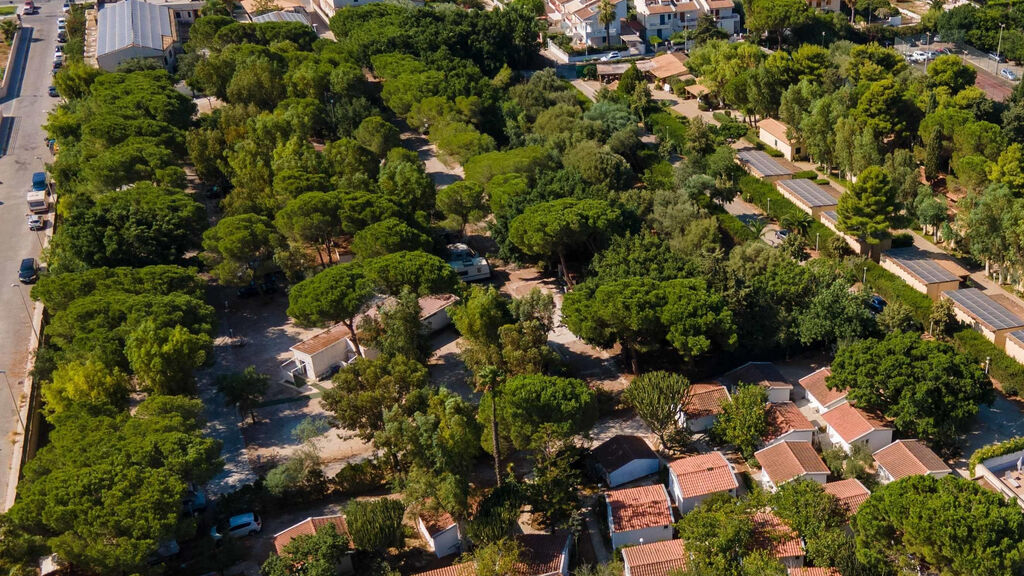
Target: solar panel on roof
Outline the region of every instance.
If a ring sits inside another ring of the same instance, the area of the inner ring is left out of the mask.
[[[945,291],[944,294],[971,314],[995,330],[1024,326],[1024,321],[1009,310],[976,288],[968,288],[957,290]]]
[[[1024,344],[1024,330],[1017,330],[1008,334],[1008,337],[1012,338],[1018,341],[1019,343]]]
[[[751,166],[764,177],[773,176],[789,175],[794,172],[786,168],[765,152],[757,150],[744,150],[737,153],[737,157],[742,162]]]
[[[902,248],[886,251],[886,256],[927,284],[955,281],[961,279],[957,275],[948,270],[936,261],[926,252],[913,248]]]
[[[834,224],[838,222],[838,216],[836,210],[830,210],[828,211],[824,211],[820,214],[823,218],[828,220]]]
[[[779,181],[779,185],[798,197],[804,204],[810,207],[835,206],[839,202],[836,197],[828,193],[826,189],[809,179],[802,179],[796,179]]]

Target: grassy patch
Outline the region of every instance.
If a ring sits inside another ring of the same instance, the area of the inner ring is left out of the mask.
[[[761,208],[773,220],[781,221],[788,216],[797,217],[806,213],[779,193],[773,184],[769,183],[748,175],[740,179],[739,186],[743,198]],[[832,230],[815,220],[808,231],[808,239],[814,239],[817,235],[820,242],[827,242],[836,236]],[[770,200],[770,210],[768,210]]]
[[[646,123],[649,131],[657,136],[660,141],[668,141],[672,143],[682,151],[688,142],[688,125],[686,120],[671,112],[665,111],[661,111],[647,116]]]
[[[0,6],[0,16],[5,16],[12,15],[16,14],[17,10],[17,6]]]

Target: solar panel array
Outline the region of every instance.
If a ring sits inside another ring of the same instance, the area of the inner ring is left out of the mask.
[[[1008,337],[1015,339],[1020,344],[1024,345],[1024,329],[1018,330],[1008,333]]]
[[[956,281],[961,278],[947,269],[930,257],[929,253],[913,248],[901,248],[887,251],[884,255],[892,260],[927,284]]]
[[[742,150],[737,153],[737,158],[743,163],[750,166],[764,177],[789,175],[794,173],[785,167],[768,154],[762,151],[756,150]]]
[[[994,330],[999,330],[1024,326],[1024,321],[1009,310],[976,288],[968,288],[942,292],[948,297],[986,325],[990,326]]]
[[[799,198],[803,203],[809,207],[835,206],[838,202],[837,198],[831,194],[823,187],[808,179],[800,179],[782,180],[777,183]]]
[[[834,224],[838,223],[838,216],[836,210],[827,210],[829,211],[824,211],[820,214],[823,218],[828,220]]]

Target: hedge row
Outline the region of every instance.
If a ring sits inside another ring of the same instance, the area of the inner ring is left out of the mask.
[[[989,375],[1000,383],[1005,394],[1009,396],[1017,396],[1024,392],[1024,367],[1001,350],[979,333],[969,328],[965,328],[954,334],[953,343],[958,351],[972,357],[980,364],[984,364],[989,358],[990,366]]]
[[[718,222],[719,226],[723,232],[729,236],[733,244],[736,245],[757,239],[755,233],[734,215],[729,213],[716,204],[711,210]]]
[[[872,260],[865,260],[864,264],[867,268],[867,284],[888,302],[901,301],[911,309],[914,317],[921,326],[927,328],[932,306],[932,302],[929,297],[913,288],[899,277],[886,270]]]
[[[985,460],[1019,451],[1024,449],[1024,437],[1015,437],[1008,440],[984,446],[975,451],[970,457],[969,462],[969,475],[974,478],[976,465]]]

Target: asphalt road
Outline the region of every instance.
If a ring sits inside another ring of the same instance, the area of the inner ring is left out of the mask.
[[[28,287],[18,283],[17,273],[20,261],[27,257],[39,257],[44,234],[29,231],[26,222],[27,207],[25,195],[31,184],[31,174],[42,169],[43,163],[52,159],[44,140],[43,126],[48,111],[56,104],[56,99],[48,96],[53,56],[56,42],[56,20],[61,14],[61,3],[57,0],[42,0],[37,3],[39,14],[23,16],[23,37],[11,71],[11,84],[7,97],[0,102],[4,118],[0,128],[0,148],[4,153],[0,158],[0,370],[7,371],[7,382],[0,374],[0,386],[6,389],[8,380],[12,390],[0,390],[0,486],[0,495],[6,494],[14,447],[12,441],[21,431],[12,396],[20,403],[28,394],[24,388],[32,331],[26,305],[31,308]]]

